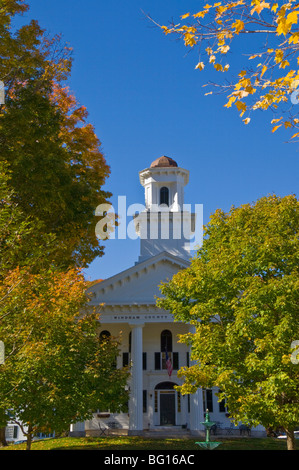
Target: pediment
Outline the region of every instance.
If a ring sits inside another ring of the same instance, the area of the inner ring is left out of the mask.
[[[156,297],[160,297],[161,293],[158,286],[163,282],[170,280],[179,271],[188,267],[190,263],[183,259],[172,255],[166,252],[163,252],[132,267],[118,274],[91,286],[87,292],[92,294],[91,305],[97,305],[103,303],[107,305],[152,305],[156,303]]]

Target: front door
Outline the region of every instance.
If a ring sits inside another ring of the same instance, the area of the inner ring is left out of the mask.
[[[160,424],[161,426],[170,425],[175,425],[175,391],[160,391]]]

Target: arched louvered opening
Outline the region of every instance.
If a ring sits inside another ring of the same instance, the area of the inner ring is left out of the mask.
[[[164,205],[169,206],[169,189],[166,187],[162,187],[160,190],[160,205]]]
[[[167,330],[163,330],[161,333],[161,352],[166,352],[164,351],[171,352],[172,352],[172,335],[171,331]]]
[[[101,341],[106,340],[108,340],[111,336],[110,332],[108,330],[104,330],[100,333],[99,338]]]

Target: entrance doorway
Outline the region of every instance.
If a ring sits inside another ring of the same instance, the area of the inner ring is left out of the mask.
[[[170,425],[175,425],[175,391],[160,391],[160,424],[161,426]]]
[[[160,426],[172,426],[176,425],[176,411],[177,393],[174,389],[175,384],[172,382],[160,382],[155,388],[155,409]]]

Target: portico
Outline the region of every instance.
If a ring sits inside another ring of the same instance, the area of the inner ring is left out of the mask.
[[[130,435],[140,435],[144,430],[152,429],[162,426],[175,426],[183,429],[187,428],[196,434],[201,428],[200,422],[203,418],[203,403],[201,391],[197,394],[183,397],[174,387],[182,383],[177,377],[177,370],[182,366],[187,366],[189,362],[189,349],[177,343],[177,332],[184,333],[188,331],[188,326],[173,323],[172,316],[166,312],[162,313],[153,305],[151,310],[148,306],[139,306],[142,312],[131,313],[135,310],[132,305],[130,311],[106,315],[109,323],[101,322],[101,328],[115,336],[121,331],[121,353],[117,361],[117,366],[130,365],[131,375],[128,385],[130,392],[130,397],[128,409],[128,416],[120,416],[114,417],[126,427]],[[173,343],[169,345],[168,354],[172,361],[173,372],[169,376],[165,362],[165,352],[161,350],[163,346],[163,337],[166,333]]]

